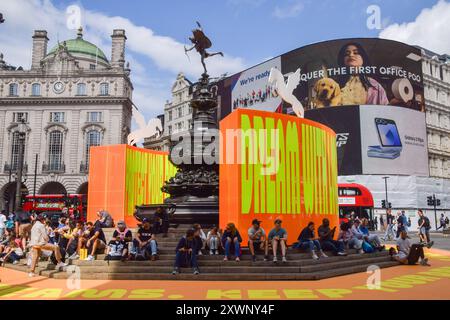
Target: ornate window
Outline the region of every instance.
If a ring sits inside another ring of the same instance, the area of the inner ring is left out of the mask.
[[[28,122],[28,113],[24,112],[14,112],[13,115],[13,121],[14,123],[18,123],[22,121],[22,119],[25,123]]]
[[[32,85],[32,96],[40,96],[41,94],[41,85],[39,83],[35,83],[33,84]]]
[[[98,122],[102,122],[102,112],[88,112],[87,115],[87,122],[94,122],[92,123]]]
[[[105,96],[109,95],[109,84],[107,83],[101,83],[100,86],[100,94],[101,96]]]
[[[18,96],[18,84],[14,83],[13,83],[9,85],[9,96]]]
[[[85,96],[86,94],[86,84],[84,83],[81,83],[77,84],[77,95],[81,96]]]
[[[95,146],[100,146],[101,144],[101,132],[96,130],[91,130],[86,133],[85,158],[86,167],[88,168],[89,167],[89,163],[90,147]]]
[[[56,130],[49,133],[49,137],[48,170],[53,171],[60,171],[63,169],[63,165],[62,161],[63,157],[63,132]]]
[[[63,123],[65,120],[65,113],[63,112],[51,112],[50,115],[50,122],[53,123]]]

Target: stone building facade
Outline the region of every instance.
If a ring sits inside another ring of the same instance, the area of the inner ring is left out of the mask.
[[[163,132],[162,136],[158,138],[154,137],[149,137],[144,140],[144,148],[163,151],[169,151],[170,137],[173,134],[177,134],[190,129],[192,122],[192,109],[189,104],[192,97],[192,91],[193,83],[186,78],[183,73],[179,73],[175,82],[172,87],[171,93],[172,95],[172,101],[167,101],[164,107],[163,121]]]
[[[422,49],[422,60],[426,109],[426,115],[428,142],[430,176],[440,178],[445,178],[450,179],[450,55],[438,55],[432,52]]]
[[[36,194],[87,193],[89,162],[89,150],[90,146],[126,143],[131,125],[133,87],[130,78],[130,69],[125,63],[125,48],[126,36],[124,30],[114,30],[112,36],[112,50],[110,61],[99,47],[83,39],[81,27],[76,37],[59,43],[48,52],[47,48],[49,40],[45,30],[34,31],[31,68],[26,70],[8,65],[5,61],[7,57],[0,56],[0,209],[7,208],[12,209],[16,186],[15,176],[18,165],[18,125],[23,119],[27,128],[24,153],[24,166],[23,193]],[[33,179],[36,170],[38,179]],[[36,168],[35,163],[36,155],[38,160]]]

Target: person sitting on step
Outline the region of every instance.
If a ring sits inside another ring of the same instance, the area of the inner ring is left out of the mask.
[[[416,264],[418,262],[423,266],[431,266],[428,262],[428,258],[425,257],[424,252],[424,244],[411,244],[407,233],[405,230],[401,231],[399,239],[397,239],[397,247],[398,253],[396,253],[394,247],[389,250],[390,255],[397,261],[403,264],[412,265]]]
[[[104,210],[101,210],[97,212],[97,216],[98,218],[96,222],[95,223],[100,225],[101,228],[110,228],[114,227],[114,221],[112,217],[108,212]]]
[[[225,249],[225,256],[223,260],[226,261],[229,259],[230,253],[230,248],[232,244],[234,245],[234,249],[235,259],[238,263],[240,260],[241,250],[240,243],[242,242],[242,238],[234,223],[228,223],[222,236],[222,244]]]
[[[108,244],[106,248],[106,255],[105,259],[106,261],[115,260],[119,260],[123,262],[127,259],[128,255],[128,243],[123,240],[120,235],[113,235],[112,239],[111,240]]]
[[[359,239],[355,237],[354,236],[351,230],[351,222],[346,222],[348,223],[342,223],[341,225],[339,234],[337,240],[340,241],[342,240],[347,248],[352,249],[352,248],[358,250],[358,253],[362,254],[364,252],[362,248],[363,240]]]
[[[66,247],[66,252],[68,255],[70,260],[71,259],[79,259],[79,248],[78,244],[81,237],[82,239],[85,229],[84,223],[80,221],[76,222],[74,229],[71,225],[69,232],[64,236],[68,239],[68,241]]]
[[[273,254],[273,262],[277,264],[277,248],[280,247],[281,249],[282,256],[282,260],[283,262],[287,262],[286,256],[287,244],[287,239],[288,235],[286,230],[280,226],[282,225],[282,219],[276,219],[274,223],[274,228],[269,232],[268,239],[271,244],[272,244]]]
[[[199,274],[199,270],[197,260],[197,254],[198,250],[197,243],[194,238],[195,236],[195,229],[188,229],[185,236],[180,239],[177,245],[175,250],[176,254],[174,266],[174,269],[172,273],[174,276],[180,272],[180,267],[192,267],[195,275]]]
[[[364,237],[365,242],[366,241],[370,244],[376,249],[382,252],[385,248],[385,246],[381,244],[381,242],[377,234],[370,234],[368,226],[368,219],[364,217],[361,221],[361,225],[359,226],[359,230],[363,233]]]
[[[167,237],[167,235],[169,227],[169,215],[165,209],[161,206],[156,209],[156,210],[153,217],[153,233],[156,234],[162,233],[163,234],[163,238]]]
[[[144,218],[142,221],[142,226],[138,230],[137,235],[133,241],[133,250],[134,256],[136,260],[146,260],[150,255],[153,262],[157,259],[157,243],[155,235],[152,230],[151,224],[149,218]]]
[[[3,247],[0,252],[0,266],[4,263],[9,262],[15,265],[19,263],[20,259],[24,258],[24,253],[22,249],[18,243],[16,242],[16,238],[12,237],[9,242],[7,246]]]
[[[84,248],[88,249],[88,257],[84,260],[91,261],[95,260],[95,254],[99,251],[105,249],[106,245],[106,240],[105,235],[100,224],[95,224],[91,222],[86,222],[86,229],[83,237],[80,238],[79,243],[79,249]]]
[[[194,231],[195,229],[195,233],[194,237],[197,243],[198,252],[197,253],[198,255],[202,255],[202,251],[201,251],[204,246],[206,242],[206,236],[200,224],[194,224],[193,227]]]
[[[318,231],[319,241],[322,248],[324,250],[332,251],[335,255],[343,256],[347,255],[345,251],[345,245],[342,240],[338,241],[334,240],[335,230],[336,232],[336,226],[331,229],[329,219],[323,218],[321,227],[319,225]]]
[[[323,252],[319,241],[315,238],[315,234],[314,233],[315,227],[314,222],[309,222],[307,226],[303,229],[298,237],[298,244],[295,248],[302,249],[307,249],[312,254],[312,258],[316,260],[320,258],[316,255],[316,250],[319,252],[322,258],[327,258],[328,256]]]
[[[213,227],[207,234],[206,243],[209,249],[210,255],[215,255],[219,254],[220,238],[220,234],[217,227]]]
[[[248,230],[248,244],[252,257],[252,261],[255,262],[256,258],[255,252],[260,250],[264,250],[264,261],[268,261],[268,242],[265,230],[260,226],[261,222],[257,219],[252,220],[252,226]]]

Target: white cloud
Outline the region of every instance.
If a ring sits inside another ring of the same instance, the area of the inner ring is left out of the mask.
[[[430,8],[423,9],[413,22],[404,23],[400,24],[396,23],[390,25],[380,32],[379,37],[389,39],[395,40],[413,45],[418,45],[440,54],[450,53],[450,30],[449,26],[450,16],[450,3],[443,0],[441,0]]]
[[[302,10],[303,10],[304,6],[301,0],[295,0],[289,2],[291,3],[283,7],[277,6],[275,8],[273,12],[273,14],[275,17],[280,19],[291,18],[298,16]]]
[[[189,61],[184,52],[184,44],[170,37],[156,34],[153,30],[147,27],[137,25],[128,19],[118,16],[108,16],[102,13],[82,9],[82,22],[84,29],[84,38],[97,45],[110,57],[111,47],[111,35],[113,29],[125,29],[127,37],[127,52],[126,59],[131,62],[132,78],[135,87],[134,94],[135,103],[141,107],[147,115],[153,116],[161,112],[165,99],[171,96],[170,89],[177,73],[181,71],[194,80],[199,77],[203,70],[198,55],[192,52]],[[75,37],[75,30],[69,30],[66,25],[66,8],[59,8],[54,5],[51,0],[1,0],[1,10],[5,16],[6,22],[0,26],[0,52],[4,53],[6,61],[14,65],[20,65],[27,69],[30,65],[31,61],[32,34],[35,29],[47,29],[51,46],[56,44],[57,39],[63,40]],[[227,72],[231,74],[245,68],[243,58],[228,56],[225,52],[225,58],[213,57],[207,63],[209,73],[213,76],[219,75]],[[159,79],[146,68],[138,59],[160,71],[166,79]],[[187,35],[190,30],[186,30]]]

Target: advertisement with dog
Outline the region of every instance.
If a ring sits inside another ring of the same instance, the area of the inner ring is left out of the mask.
[[[294,94],[307,110],[328,107],[355,105],[378,105],[403,107],[423,112],[425,111],[424,100],[424,93],[422,77],[421,53],[419,49],[399,42],[381,39],[356,38],[327,41],[303,47],[282,55],[282,70],[285,76],[299,69],[301,70],[300,83],[294,90]]]

